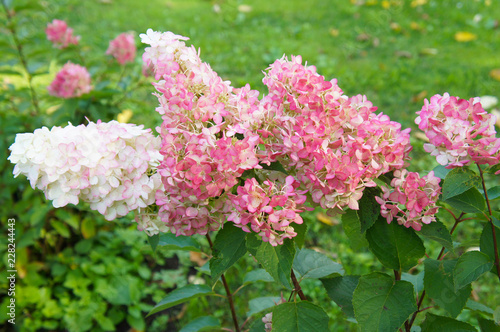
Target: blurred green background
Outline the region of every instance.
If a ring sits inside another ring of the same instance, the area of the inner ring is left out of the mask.
[[[5,10],[1,13],[0,106],[0,166],[2,170],[0,188],[0,213],[4,235],[8,218],[16,218],[17,269],[19,273],[16,286],[18,330],[118,330],[176,331],[195,317],[211,312],[227,326],[231,325],[225,301],[217,298],[204,299],[146,318],[146,313],[170,290],[194,281],[203,282],[209,278],[197,269],[207,258],[183,251],[159,251],[154,256],[147,242],[147,236],[130,225],[131,215],[115,223],[107,222],[83,205],[55,210],[40,192],[32,190],[25,178],[12,179],[12,166],[6,159],[16,133],[30,131],[45,125],[64,125],[64,116],[56,119],[52,112],[59,107],[59,115],[73,104],[48,96],[46,88],[59,68],[68,60],[78,63],[85,61],[93,77],[102,79],[102,89],[112,87],[128,93],[125,100],[110,99],[96,105],[89,117],[110,120],[126,109],[133,111],[131,122],[154,128],[162,121],[154,110],[158,103],[147,80],[135,87],[127,78],[139,80],[142,50],[139,35],[147,30],[170,31],[191,38],[188,42],[201,49],[201,57],[217,72],[236,87],[248,84],[265,94],[262,71],[282,55],[300,55],[329,80],[335,77],[346,95],[364,94],[383,112],[406,127],[416,128],[413,121],[425,98],[446,92],[465,98],[488,95],[500,97],[500,5],[490,0],[397,1],[355,0],[334,1],[256,0],[252,1],[166,0],[93,0],[3,1],[16,9],[12,14],[40,102],[40,114],[33,111],[26,82],[8,27]],[[317,247],[344,266],[347,273],[356,274],[383,269],[367,249],[353,253],[338,221],[316,211],[305,216],[309,229],[305,247]],[[135,32],[138,49],[137,63],[126,68],[125,80],[121,68],[104,55],[110,40],[123,32]],[[44,34],[45,26],[54,19],[64,19],[80,38],[82,59],[75,50],[64,52],[52,49]],[[355,325],[348,322],[336,304],[329,300],[320,283],[307,280],[303,286],[306,294],[326,308],[331,319],[330,325],[333,331],[356,331]],[[245,287],[236,298],[237,311],[243,322],[249,309],[248,300],[267,294],[278,297],[281,291],[263,283]],[[423,142],[413,130],[413,170],[431,170],[437,163],[420,149]],[[248,257],[227,273],[233,290],[240,285],[244,275],[258,266]],[[475,286],[474,300],[495,306],[495,285],[484,282]],[[478,245],[480,231],[472,225],[461,225],[458,233],[466,247]],[[3,234],[0,239],[3,262],[0,277],[0,294],[6,294],[5,274],[7,241]],[[459,317],[477,326],[474,315],[466,309]],[[5,322],[6,296],[0,307],[0,324]],[[429,256],[440,249],[430,245]],[[202,246],[208,246],[201,237]]]

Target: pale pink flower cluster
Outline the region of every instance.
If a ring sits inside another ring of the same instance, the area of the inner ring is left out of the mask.
[[[157,193],[156,203],[159,207],[159,218],[177,235],[205,234],[209,231],[218,229],[225,218],[220,216],[227,213],[229,202],[225,193],[230,191],[238,182],[244,171],[258,167],[258,161],[255,152],[259,139],[258,135],[249,133],[239,139],[234,136],[235,132],[228,129],[235,121],[232,88],[229,83],[222,80],[208,65],[200,60],[198,52],[192,47],[187,47],[182,40],[188,39],[170,32],[164,33],[155,32],[150,29],[141,36],[142,41],[150,45],[142,56],[146,66],[153,66],[156,79],[162,79],[155,84],[160,105],[157,110],[162,116],[163,121],[160,131],[162,139],[161,153],[164,157],[158,168],[166,191]]]
[[[440,180],[432,171],[425,176],[421,178],[418,173],[397,170],[394,173],[395,178],[391,181],[392,190],[382,185],[383,193],[381,197],[376,197],[377,202],[381,205],[381,215],[388,220],[389,225],[395,217],[399,224],[408,228],[411,227],[417,231],[421,230],[422,224],[429,224],[436,220],[435,215],[439,208],[436,203],[441,193]]]
[[[68,61],[56,75],[55,79],[51,83],[48,89],[49,94],[57,97],[66,98],[71,98],[78,97],[91,91],[92,89],[90,75],[85,67],[69,62]]]
[[[71,44],[77,45],[81,36],[73,36],[73,29],[68,27],[66,22],[61,20],[54,19],[51,23],[48,24],[46,30],[47,39],[52,42],[54,47],[62,49],[67,47]]]
[[[500,162],[500,138],[496,138],[495,121],[495,116],[486,112],[483,108],[478,98],[467,100],[457,98],[446,93],[442,96],[438,95],[432,96],[429,103],[427,99],[415,121],[429,139],[429,143],[424,144],[424,149],[436,158],[438,163],[449,168],[465,166],[472,163],[493,165]]]
[[[54,127],[50,130],[44,127],[31,133],[17,134],[15,142],[10,146],[11,154],[8,159],[15,164],[13,176],[26,175],[32,187],[43,190],[47,198],[53,201],[54,207],[61,207],[71,203],[76,205],[80,201],[89,202],[91,209],[96,210],[110,220],[123,216],[132,211],[153,204],[155,199],[155,192],[161,188],[160,175],[153,172],[161,157],[159,153],[160,140],[140,126],[113,121],[106,123],[100,122],[76,126],[70,124],[64,128]]]
[[[289,171],[295,170],[297,178],[310,193],[314,202],[319,203],[323,208],[340,209],[346,206],[352,209],[358,209],[358,201],[361,197],[365,187],[375,186],[373,180],[382,174],[405,167],[411,148],[409,141],[409,129],[401,130],[401,124],[389,120],[387,115],[373,113],[377,110],[365,97],[360,95],[349,98],[343,95],[335,79],[327,81],[316,72],[316,67],[303,65],[301,57],[297,56],[290,60],[283,58],[272,64],[263,81],[269,89],[269,95],[264,98],[262,102],[271,104],[263,107],[269,110],[269,117],[260,130],[267,148],[269,161],[278,160]]]
[[[293,223],[302,225],[303,221],[299,213],[303,211],[298,207],[306,201],[305,191],[296,190],[300,184],[295,180],[293,176],[287,176],[282,186],[268,180],[264,181],[261,185],[255,178],[246,179],[244,186],[237,187],[237,195],[229,195],[232,201],[235,209],[226,220],[234,222],[235,226],[241,228],[246,232],[257,232],[264,242],[269,242],[272,246],[282,245],[285,238],[291,239],[297,235],[293,227]]]
[[[106,52],[107,55],[111,55],[122,65],[123,65],[129,62],[133,62],[135,58],[136,54],[136,47],[134,39],[134,35],[130,33],[122,33],[114,39],[110,41],[109,46]]]

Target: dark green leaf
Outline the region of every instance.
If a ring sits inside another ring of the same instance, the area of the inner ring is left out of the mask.
[[[277,171],[285,174],[288,175],[288,173],[279,161],[274,161],[276,162],[271,162],[270,165],[264,164],[264,163],[259,165],[261,165],[263,169]]]
[[[424,276],[424,285],[426,290],[426,294],[433,299],[441,307],[450,313],[452,317],[458,316],[464,307],[471,292],[471,286],[468,285],[456,292],[453,281],[453,273],[457,260],[451,260],[441,261],[430,259],[426,259],[424,262],[425,275]]]
[[[243,284],[248,284],[253,283],[259,281],[267,282],[271,282],[274,281],[273,277],[267,272],[263,269],[256,269],[251,271],[246,274],[243,280]]]
[[[294,260],[293,265],[294,270],[298,273],[297,277],[301,279],[309,278],[312,279],[317,279],[325,277],[334,273],[342,275],[344,274],[344,271],[342,265],[333,261],[325,255],[310,249],[301,249],[296,255]]]
[[[500,332],[500,325],[498,325],[492,320],[488,320],[480,317],[478,320],[481,332]]]
[[[423,224],[421,229],[418,233],[432,240],[436,241],[444,247],[449,251],[453,253],[454,251],[453,246],[453,242],[450,233],[444,224],[441,221],[437,220],[428,224]]]
[[[391,269],[404,271],[416,265],[418,261],[425,253],[425,248],[421,239],[417,236],[412,228],[407,228],[402,225],[398,225],[396,221],[389,224],[384,218],[380,218],[366,233],[366,237],[369,243],[369,248],[384,266]]]
[[[415,275],[407,273],[402,273],[401,278],[401,280],[404,280],[409,282],[412,283],[416,292],[421,292],[424,288],[424,271],[421,271],[421,272]]]
[[[267,297],[262,297],[251,299],[249,302],[249,310],[246,314],[248,318],[249,317],[261,312],[269,308],[268,313],[272,311],[272,309],[269,309],[277,305],[282,300],[281,297],[275,297],[269,296]]]
[[[183,303],[189,300],[203,296],[212,295],[214,294],[209,286],[205,285],[197,285],[189,284],[189,285],[176,289],[171,292],[165,297],[151,310],[147,316],[149,316],[156,313],[174,306],[178,304]]]
[[[193,320],[182,328],[179,332],[197,332],[206,330],[219,329],[220,329],[220,323],[219,319],[216,318],[211,316],[202,316]]]
[[[466,308],[470,310],[482,312],[487,314],[492,315],[494,314],[494,310],[490,308],[485,305],[475,301],[468,299],[466,304]]]
[[[192,237],[184,236],[177,236],[171,233],[161,233],[159,239],[157,246],[163,249],[168,250],[183,250],[200,252],[200,246],[198,242]]]
[[[488,255],[491,261],[495,261],[494,245],[493,236],[493,229],[490,223],[485,223],[480,239],[480,251]],[[500,227],[494,227],[495,231],[498,253],[500,257]],[[495,267],[494,266],[491,271],[496,274]]]
[[[380,195],[380,190],[377,188],[366,188],[363,193],[362,197],[359,201],[359,209],[357,213],[358,215],[361,227],[360,228],[361,233],[363,233],[373,225],[377,220],[380,214],[381,209],[379,203],[375,199],[375,197]]]
[[[327,292],[329,296],[342,310],[348,317],[354,318],[354,311],[352,301],[354,291],[358,284],[360,276],[345,275],[340,277],[328,278],[320,279]]]
[[[443,184],[442,191],[443,200],[446,200],[461,194],[472,188],[479,188],[481,185],[481,178],[473,171],[465,167],[459,167],[453,169],[447,174]]]
[[[455,289],[456,291],[476,280],[483,274],[491,270],[493,266],[493,261],[489,257],[489,256],[479,251],[471,251],[465,253],[459,257],[453,273]]]
[[[279,283],[288,289],[292,289],[293,287],[290,280],[291,271],[295,250],[293,241],[285,238],[283,245],[273,246],[267,242],[264,241],[254,233],[247,233],[246,243],[247,249],[257,260],[268,273]]]
[[[160,235],[158,234],[156,234],[152,236],[148,236],[148,241],[151,247],[153,252],[155,252],[158,244],[159,243]]]
[[[305,236],[307,232],[308,228],[306,223],[304,222],[301,224],[293,224],[294,231],[298,234],[294,237],[294,241],[295,243],[298,247],[299,248],[303,247],[305,240]]]
[[[310,332],[329,331],[328,325],[329,319],[326,313],[322,308],[307,301],[300,302],[294,302],[284,303],[273,309],[272,328],[273,332]]]
[[[417,309],[415,301],[414,289],[411,283],[404,281],[394,281],[390,276],[380,273],[373,273],[360,277],[358,285],[354,292],[352,301],[356,318],[362,330],[367,332],[374,331],[396,331],[408,318]]]
[[[222,229],[218,233],[214,241],[213,256],[210,262],[210,266],[212,281],[215,284],[222,274],[247,252],[245,242],[246,232],[230,223],[226,223]]]
[[[500,198],[500,186],[496,186],[487,190],[488,195],[488,199],[490,200],[494,200],[498,198]]]
[[[452,206],[460,211],[467,213],[480,213],[484,212],[486,207],[486,203],[484,198],[482,194],[474,187],[462,193],[451,198],[446,200],[445,202]]]
[[[452,170],[450,169],[445,168],[445,166],[439,165],[433,169],[434,173],[435,176],[441,179],[445,179],[445,178],[450,171]]]
[[[464,322],[456,320],[452,318],[447,317],[439,316],[429,313],[427,313],[425,320],[421,326],[423,332],[462,332],[477,331],[474,327]]]
[[[357,250],[368,245],[365,235],[361,233],[361,225],[358,216],[357,211],[353,210],[347,210],[345,214],[342,215],[342,226],[351,244],[352,249]]]

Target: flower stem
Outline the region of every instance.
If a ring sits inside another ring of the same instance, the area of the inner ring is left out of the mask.
[[[497,274],[500,281],[500,261],[497,242],[495,225],[493,224],[492,215],[492,211],[488,196],[488,195],[483,172],[479,164],[477,164],[479,171],[482,183],[484,194],[488,209],[489,216],[488,218],[488,222],[490,223],[492,231],[493,243],[494,251],[495,263]]]
[[[241,332],[238,322],[237,318],[232,294],[229,288],[229,286],[225,277],[223,273],[221,276],[221,280],[224,286],[229,304],[233,321],[234,327],[235,325],[235,331],[237,332]],[[208,233],[207,232],[206,237],[209,243],[210,247],[213,253],[214,248],[213,243]]]
[[[292,268],[291,273],[291,278],[294,285],[294,290],[299,296],[301,300],[307,300],[306,296],[304,294],[296,277]]]
[[[0,1],[6,13],[7,21],[7,26],[11,34],[15,44],[21,64],[25,70],[31,97],[32,104],[37,114],[41,113],[40,112],[37,95],[34,89],[32,81],[33,77],[29,71],[26,58],[23,51],[23,47],[18,38],[17,35],[14,23],[12,20],[13,16],[10,11],[6,4],[5,0]]]

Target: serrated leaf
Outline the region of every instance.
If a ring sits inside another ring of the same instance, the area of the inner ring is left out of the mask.
[[[325,278],[321,280],[329,296],[342,310],[348,317],[354,318],[354,310],[352,302],[353,294],[358,284],[360,276],[345,275],[347,276],[336,277],[332,278]]]
[[[471,292],[471,288],[470,284],[456,292],[453,281],[453,273],[457,260],[440,261],[431,259],[426,259],[424,262],[424,269],[425,273],[424,278],[424,284],[426,292],[437,304],[448,312],[453,317],[458,316],[465,306]]]
[[[441,221],[437,220],[428,224],[423,224],[421,230],[417,233],[426,237],[439,243],[449,251],[453,253],[454,252],[453,243],[450,233],[444,224]]]
[[[344,271],[342,265],[333,261],[325,255],[310,249],[301,249],[296,255],[293,264],[294,269],[298,274],[299,281],[306,278],[313,279],[317,279],[322,278],[335,273],[342,275],[344,274]]]
[[[484,198],[482,194],[474,187],[464,192],[449,199],[445,200],[445,202],[452,206],[460,211],[467,213],[483,213],[486,207],[486,203]]]
[[[300,248],[303,247],[305,240],[305,236],[307,233],[308,227],[306,223],[304,222],[301,224],[293,224],[294,231],[298,234],[293,238],[295,243],[299,249]]]
[[[407,228],[403,225],[399,225],[395,222],[388,224],[384,218],[380,218],[366,233],[366,237],[369,243],[369,248],[384,266],[391,269],[404,271],[416,265],[418,261],[425,253],[425,248],[421,239],[417,236],[412,228]]]
[[[380,190],[377,188],[365,188],[362,198],[359,201],[359,206],[358,215],[361,227],[360,228],[361,233],[365,233],[377,220],[380,214],[381,209],[379,203],[374,198],[380,194]]]
[[[295,249],[293,241],[289,239],[285,239],[283,245],[273,246],[267,242],[262,241],[255,233],[248,233],[246,239],[247,250],[253,255],[262,266],[274,279],[276,281],[288,289],[292,289],[293,287],[290,280],[291,270],[295,253]]]
[[[178,304],[186,302],[189,300],[203,296],[212,295],[214,294],[209,286],[205,285],[197,285],[189,284],[189,285],[176,289],[171,292],[159,302],[156,305],[148,314],[146,317],[156,313],[174,306]]]
[[[246,314],[248,318],[267,309],[271,312],[271,308],[277,305],[282,300],[281,297],[269,296],[267,297],[262,297],[251,299],[249,302],[249,310]]]
[[[361,233],[361,226],[357,212],[357,211],[353,210],[349,210],[344,214],[342,216],[342,226],[346,235],[349,239],[352,249],[357,250],[364,247],[368,246],[368,243],[366,239],[364,234]]]
[[[182,250],[200,252],[200,246],[198,242],[192,237],[184,236],[180,235],[179,237],[174,234],[170,233],[161,233],[159,239],[157,246],[163,249],[168,250]]]
[[[473,171],[468,168],[464,167],[459,167],[453,169],[447,174],[443,184],[442,191],[443,200],[446,200],[461,194],[472,188],[479,188],[481,185],[481,178]]]
[[[219,319],[216,318],[211,316],[202,316],[193,320],[182,328],[179,332],[197,332],[215,329],[217,329],[221,327]]]
[[[328,324],[329,320],[328,316],[322,308],[307,301],[303,301],[299,302],[294,302],[284,303],[273,309],[272,328],[273,332],[308,332],[329,331]]]
[[[474,327],[464,322],[456,320],[452,318],[448,317],[439,316],[429,313],[427,313],[425,320],[421,326],[423,332],[462,332],[477,331]]]
[[[407,273],[406,272],[401,274],[401,280],[407,281],[413,284],[414,288],[417,293],[421,292],[424,288],[424,271],[421,271],[421,272],[415,275]]]
[[[486,223],[483,228],[480,239],[480,251],[484,253],[489,257],[491,261],[495,261],[495,254],[493,236],[493,229],[490,223]],[[498,252],[499,257],[500,255],[500,228],[494,226],[495,232]],[[495,266],[490,270],[496,274],[496,268]]]
[[[457,291],[467,285],[475,281],[483,274],[492,269],[493,263],[489,256],[479,251],[469,251],[460,256],[454,269],[453,275],[454,279],[455,291]]]
[[[466,308],[470,310],[479,311],[487,314],[492,315],[494,314],[494,310],[490,308],[485,305],[475,301],[468,299],[466,304]]]
[[[243,284],[249,284],[260,281],[266,282],[270,282],[274,281],[273,277],[267,272],[263,269],[258,269],[250,271],[246,274],[243,280]]]
[[[213,256],[210,261],[210,266],[212,281],[212,283],[215,283],[225,271],[229,268],[240,258],[247,252],[246,247],[245,240],[247,233],[242,230],[242,229],[235,226],[231,223],[226,223],[222,229],[218,233],[214,242],[214,246],[212,254]]]
[[[362,330],[367,332],[376,331],[396,331],[408,318],[411,314],[417,310],[413,286],[411,283],[399,280],[395,282],[390,276],[380,273],[372,273],[360,277],[358,285],[354,292],[352,301],[356,318]]]

